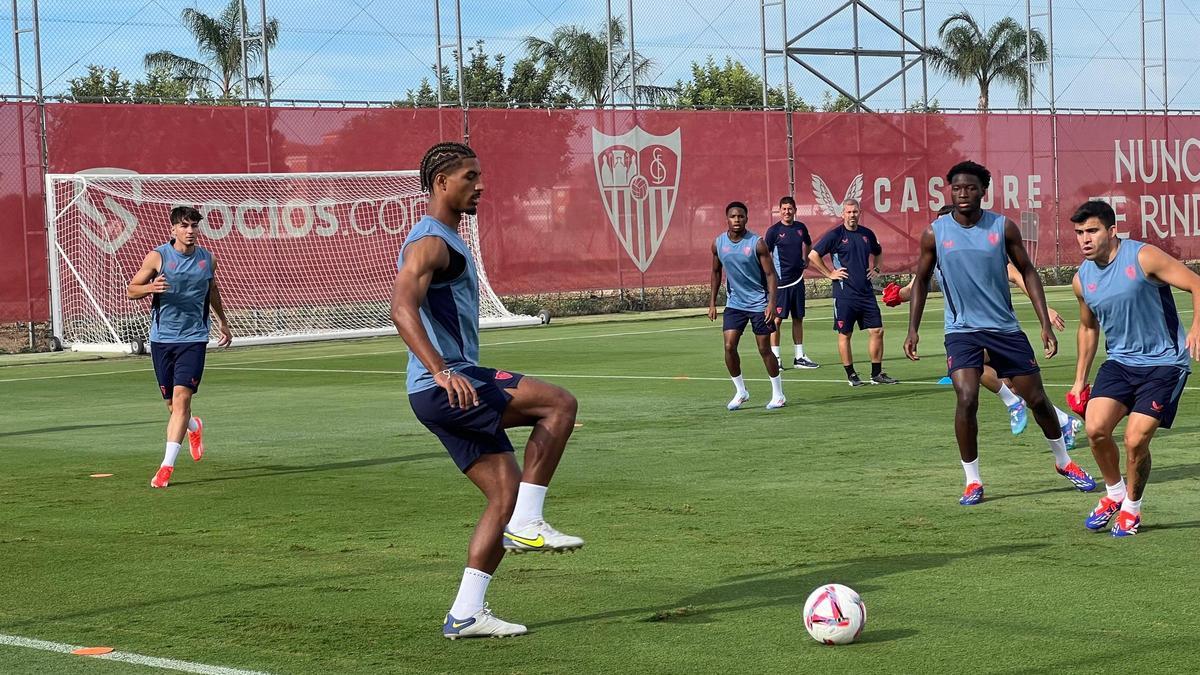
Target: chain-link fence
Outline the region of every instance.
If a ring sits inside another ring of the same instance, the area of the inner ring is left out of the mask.
[[[843,92],[863,99],[872,110],[901,110],[928,99],[944,110],[975,108],[981,95],[976,81],[959,82],[915,58],[921,47],[942,45],[938,28],[954,14],[969,12],[985,34],[1006,19],[1054,41],[1049,57],[1034,66],[1032,106],[1039,109],[1200,109],[1200,60],[1189,45],[1200,24],[1200,6],[1190,0],[984,0],[969,3],[946,0],[788,0],[783,6],[755,0],[683,0],[666,8],[651,0],[350,0],[105,0],[14,0],[0,8],[15,34],[11,49],[0,51],[0,96],[35,96],[39,77],[44,97],[83,100],[182,99],[233,103],[269,97],[278,104],[363,102],[437,105],[439,90],[434,64],[442,59],[441,98],[447,105],[459,102],[457,48],[462,45],[466,102],[472,106],[587,106],[630,102],[634,90],[642,103],[696,107],[761,105],[761,73],[781,97],[785,73],[797,108],[845,109]],[[991,109],[1017,108],[1021,83],[999,77],[991,86]],[[785,43],[795,52],[786,73],[779,52]],[[260,82],[266,70],[270,75],[269,91]],[[637,56],[629,68],[631,39]],[[725,96],[704,88],[725,87]]]

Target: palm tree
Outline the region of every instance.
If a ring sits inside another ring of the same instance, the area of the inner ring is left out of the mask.
[[[630,95],[631,73],[635,82],[647,82],[654,64],[651,60],[624,48],[624,26],[620,19],[614,18],[606,32],[603,25],[596,35],[579,26],[563,26],[555,29],[548,40],[527,36],[524,41],[529,58],[551,71],[574,89],[580,99],[600,107],[609,102],[614,91],[625,91],[626,95]],[[677,94],[674,88],[636,83],[632,98],[638,101],[657,103],[670,100]],[[613,91],[609,90],[608,57],[610,38],[613,55]]]
[[[980,90],[978,106],[979,111],[988,111],[991,85],[995,82],[1010,84],[1017,89],[1019,105],[1028,106],[1034,75],[1031,71],[1028,56],[1032,55],[1034,69],[1043,69],[1048,53],[1046,42],[1042,34],[1034,28],[1028,35],[1025,29],[1012,18],[1005,18],[992,25],[985,34],[971,14],[965,11],[950,16],[942,23],[938,32],[944,48],[933,47],[927,50],[926,57],[934,67],[962,83],[977,82]]]
[[[203,61],[194,60],[165,50],[148,54],[143,58],[146,69],[166,68],[176,80],[189,84],[189,89],[197,93],[216,91],[220,98],[228,99],[234,96],[237,82],[243,78],[242,32],[239,27],[246,13],[244,0],[231,0],[219,16],[213,17],[191,7],[182,11],[182,21],[197,42]],[[245,33],[245,56],[248,63],[255,62],[263,51],[261,26],[247,26]],[[278,21],[272,17],[266,22],[265,39],[268,48],[275,46],[278,35]],[[247,78],[247,86],[263,91],[264,86],[263,75]]]

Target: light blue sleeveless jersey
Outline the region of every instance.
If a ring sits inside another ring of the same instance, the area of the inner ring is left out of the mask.
[[[767,288],[763,270],[758,258],[757,245],[760,240],[759,236],[748,231],[736,243],[729,239],[728,232],[722,233],[715,240],[718,259],[724,268],[727,284],[727,298],[726,307],[740,310],[762,312],[767,308]]]
[[[1186,345],[1186,331],[1179,318],[1169,285],[1151,280],[1145,276],[1137,257],[1145,243],[1133,239],[1120,242],[1115,260],[1102,268],[1093,261],[1084,261],[1077,271],[1084,300],[1096,317],[1104,334],[1108,358],[1132,367],[1175,366],[1190,370],[1190,360]]]
[[[985,210],[980,220],[972,227],[963,227],[949,214],[940,217],[932,223],[937,254],[936,271],[945,299],[944,319],[946,333],[978,331],[1017,332],[1021,330],[1012,305],[1007,272],[1008,259],[1005,243],[1005,216]]]
[[[409,245],[426,237],[433,236],[442,239],[451,250],[463,256],[466,261],[465,269],[458,277],[450,281],[432,282],[419,308],[420,317],[428,336],[448,367],[457,370],[462,367],[478,365],[479,290],[476,266],[467,245],[454,229],[427,215],[413,227],[401,248],[397,263],[398,270],[403,264],[404,252]],[[407,392],[411,394],[437,386],[431,374],[410,350],[408,360],[406,379]]]
[[[197,245],[191,255],[185,255],[178,252],[170,242],[154,249],[160,254],[162,263],[159,274],[165,275],[169,287],[166,292],[153,295],[151,315],[150,341],[154,343],[184,343],[207,342],[210,334],[209,311],[209,298],[210,284],[214,276],[211,252]]]

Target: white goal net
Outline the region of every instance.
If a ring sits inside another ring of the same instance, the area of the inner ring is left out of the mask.
[[[237,345],[393,334],[390,303],[399,246],[426,209],[427,197],[420,191],[417,171],[388,172],[268,174],[162,175],[119,173],[50,174],[46,180],[53,331],[63,345],[78,350],[130,350],[148,338],[150,300],[128,301],[125,290],[147,252],[170,239],[169,211],[177,205],[194,206],[203,214],[198,243],[214,253],[223,302]],[[470,247],[479,268],[481,327],[539,324],[537,317],[512,315],[501,303],[488,282],[480,250],[476,217],[462,221],[459,232]]]

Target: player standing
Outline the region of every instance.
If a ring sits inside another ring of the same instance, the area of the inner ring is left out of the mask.
[[[779,200],[780,220],[768,228],[763,238],[772,257],[778,278],[774,320],[776,331],[771,334],[772,351],[779,360],[782,368],[781,347],[782,324],[784,320],[791,318],[794,353],[793,367],[799,369],[814,369],[820,366],[806,356],[803,345],[804,337],[805,296],[804,274],[813,242],[807,227],[803,222],[795,220],[796,208],[795,200],[789,195]]]
[[[742,373],[738,344],[748,322],[751,326],[759,352],[771,381],[772,397],[766,406],[767,410],[781,408],[786,404],[778,358],[772,353],[769,335],[776,330],[773,318],[777,289],[774,267],[765,243],[757,234],[746,231],[748,209],[744,203],[735,201],[726,206],[727,230],[716,238],[712,246],[712,267],[708,316],[714,322],[717,314],[716,304],[723,272],[727,283],[727,299],[723,317],[724,359],[735,388],[734,396],[727,405],[728,410],[737,410],[750,398]]]
[[[850,387],[855,387],[867,384],[897,384],[898,380],[892,378],[882,371],[884,329],[872,282],[879,273],[882,249],[874,232],[859,223],[861,211],[858,200],[848,199],[843,202],[843,223],[825,233],[809,253],[809,261],[832,282],[834,305],[834,329],[838,334],[839,352]],[[872,369],[871,376],[867,382],[862,381],[854,368],[851,340],[855,324],[868,332],[868,351]],[[832,268],[826,265],[822,258],[828,254],[832,261]]]
[[[1069,397],[1086,405],[1086,426],[1093,454],[1105,480],[1107,493],[1084,522],[1087,529],[1102,530],[1116,514],[1110,533],[1118,537],[1135,535],[1139,530],[1142,498],[1151,470],[1150,443],[1158,428],[1171,428],[1193,359],[1200,359],[1200,276],[1155,246],[1134,240],[1120,240],[1115,233],[1116,216],[1111,206],[1104,201],[1089,201],[1080,206],[1071,218],[1084,259],[1072,283],[1080,306],[1076,376]],[[1192,293],[1193,319],[1186,333],[1171,293],[1172,287]],[[1124,438],[1128,486],[1122,477],[1113,429],[1128,415]],[[1096,353],[1100,329],[1104,331],[1107,355],[1089,392],[1087,382]]]
[[[201,214],[195,208],[180,206],[170,212],[173,239],[149,252],[127,286],[127,297],[135,300],[152,295],[150,348],[160,392],[169,410],[164,458],[150,485],[155,488],[168,487],[184,435],[188,434],[191,457],[199,462],[204,453],[202,420],[191,415],[191,401],[202,379],[210,330],[209,307],[218,319],[219,346],[227,347],[233,338],[224,311],[216,278],[216,261],[211,252],[196,243]]]
[[[427,214],[415,225],[401,247],[392,301],[392,318],[409,351],[406,381],[410,404],[417,418],[442,442],[459,468],[485,496],[487,503],[470,539],[467,562],[457,596],[442,626],[446,638],[524,635],[525,626],[496,618],[484,602],[487,588],[506,551],[564,551],[583,547],[583,539],[561,533],[545,522],[542,511],[546,492],[574,427],[578,401],[565,389],[517,373],[481,367],[478,362],[479,286],[475,260],[456,230],[463,215],[474,215],[483,191],[481,164],[470,147],[457,143],[439,143],[428,150],[421,162],[421,187],[431,195]],[[512,445],[504,430],[516,426],[534,427],[525,446],[524,469],[517,466]]]
[[[921,237],[917,274],[913,283],[909,330],[904,346],[906,357],[917,361],[918,332],[928,292],[928,280],[936,265],[945,301],[945,318],[947,366],[957,397],[955,429],[966,485],[959,504],[973,505],[983,501],[984,491],[978,464],[978,397],[985,352],[998,377],[1011,379],[1014,389],[1025,401],[1044,434],[1055,459],[1055,469],[1082,492],[1095,489],[1094,480],[1070,458],[1061,427],[1043,387],[1038,363],[1013,311],[1006,267],[1009,260],[1021,274],[1040,323],[1046,358],[1056,355],[1058,347],[1037,272],[1024,248],[1018,227],[1003,215],[982,209],[981,202],[990,184],[990,171],[968,160],[952,167],[947,175],[955,211],[937,218]]]

